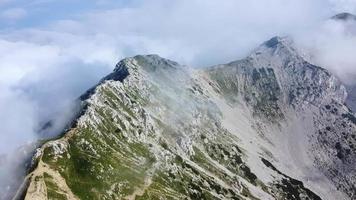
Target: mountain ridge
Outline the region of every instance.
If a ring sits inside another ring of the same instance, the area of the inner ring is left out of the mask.
[[[346,142],[333,134],[317,132],[331,129],[324,125],[333,121],[348,126],[340,129],[350,135],[355,135],[354,126],[350,120],[354,116],[344,105],[346,91],[340,82],[326,70],[308,63],[298,55],[287,38],[276,37],[266,42],[245,59],[200,70],[192,70],[167,59],[163,59],[156,55],[138,56],[127,58],[119,62],[112,73],[107,76],[80,98],[87,106],[74,125],[61,139],[48,142],[37,153],[38,167],[28,176],[29,184],[25,199],[49,199],[55,197],[62,199],[153,199],[159,197],[178,199],[184,198],[191,199],[284,199],[317,199],[352,198],[355,194],[351,192],[355,177],[349,177],[346,169],[337,173],[342,175],[340,180],[328,171],[342,168],[338,164],[349,168],[350,173],[356,171],[352,166],[355,161],[355,149],[347,151]],[[334,147],[330,150],[324,150],[336,145],[338,156],[334,156]],[[291,144],[297,137],[301,144]],[[322,140],[329,140],[330,144],[323,144]],[[322,156],[315,158],[316,152]],[[336,159],[331,162],[325,162],[329,159]],[[304,175],[314,172],[310,177]],[[289,156],[295,156],[294,160]]]
[[[341,13],[334,15],[336,16],[331,17],[331,19],[338,20],[346,21],[350,21],[350,20],[354,21],[356,20],[356,16],[355,15],[350,13],[344,12],[345,13]]]

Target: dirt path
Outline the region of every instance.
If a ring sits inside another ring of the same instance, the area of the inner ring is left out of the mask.
[[[26,195],[25,200],[47,200],[48,198],[47,193],[47,189],[44,178],[44,173],[46,173],[50,176],[52,177],[53,181],[58,187],[59,188],[56,192],[65,196],[69,200],[79,200],[72,192],[66,183],[65,179],[56,171],[52,169],[46,164],[41,161],[40,161],[37,168],[36,169],[31,175],[31,182]]]

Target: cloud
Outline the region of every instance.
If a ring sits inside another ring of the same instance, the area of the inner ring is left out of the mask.
[[[1,17],[6,20],[18,20],[23,18],[27,16],[27,11],[25,9],[21,8],[11,8],[6,10],[1,13]]]
[[[328,69],[340,78],[345,84],[350,85],[356,84],[356,58],[354,54],[356,51],[356,21],[351,21],[333,20],[329,19],[310,30],[304,32],[295,37],[298,43],[303,49],[307,51],[307,54],[311,56],[311,62]]]
[[[274,0],[267,3],[255,0],[249,1],[237,1],[229,0],[208,2],[199,0],[191,1],[184,0],[167,2],[159,0],[140,1],[131,7],[92,12],[81,16],[79,20],[63,20],[51,25],[53,29],[78,34],[96,34],[107,35],[119,43],[121,38],[132,38],[131,43],[125,45],[135,53],[143,53],[147,52],[158,53],[163,56],[170,57],[179,61],[202,66],[232,60],[246,55],[247,49],[251,49],[264,40],[277,34],[286,34],[291,30],[299,30],[314,24],[319,20],[323,19],[330,14],[318,8],[323,7],[321,1],[288,1]],[[300,12],[306,13],[301,17]],[[268,6],[272,9],[264,9]],[[165,49],[171,49],[168,53]]]
[[[43,32],[34,33],[30,31],[29,35],[41,35],[39,41],[33,36],[32,40],[22,41],[12,38],[17,41],[5,40],[0,40],[0,120],[2,121],[0,129],[0,159],[4,161],[0,163],[0,198],[1,200],[9,192],[5,192],[9,185],[14,187],[17,183],[15,180],[22,180],[16,176],[23,174],[24,170],[15,166],[23,166],[23,155],[33,150],[32,144],[41,138],[52,137],[61,132],[68,121],[74,115],[73,111],[76,107],[75,100],[79,95],[83,93],[111,70],[112,66],[113,60],[106,60],[116,56],[107,55],[107,47],[102,47],[96,42],[87,45],[86,40],[73,36]],[[44,133],[39,131],[44,123],[51,121],[52,127]],[[64,37],[66,42],[61,42]]]
[[[336,12],[352,12],[352,13],[356,12],[356,0],[329,0],[333,8]]]

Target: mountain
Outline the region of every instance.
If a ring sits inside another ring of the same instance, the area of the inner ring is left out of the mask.
[[[336,15],[331,18],[331,19],[338,20],[347,21],[352,20],[356,20],[356,16],[350,13],[340,13]]]
[[[112,72],[81,97],[81,110],[71,128],[59,138],[48,142],[38,149],[34,159],[34,169],[27,177],[23,185],[25,199],[221,199],[354,199],[356,194],[356,117],[345,104],[347,93],[341,82],[327,70],[309,63],[300,55],[289,38],[276,37],[265,42],[244,59],[202,69],[194,69],[155,55],[140,55],[120,61]]]

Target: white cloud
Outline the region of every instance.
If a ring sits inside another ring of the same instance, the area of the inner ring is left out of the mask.
[[[12,8],[8,9],[2,12],[1,15],[2,18],[8,20],[18,20],[23,18],[27,16],[27,11],[25,9],[21,8]]]
[[[356,21],[340,21],[328,20],[310,30],[296,36],[296,40],[312,57],[311,61],[318,65],[328,69],[339,77],[346,84],[356,84],[356,58],[354,52],[356,52]]]
[[[53,30],[62,31],[78,34],[92,35],[97,34],[108,35],[119,43],[125,43],[120,38],[128,37],[136,39],[125,46],[135,51],[131,53],[143,53],[148,52],[161,54],[161,55],[196,65],[207,65],[239,58],[246,54],[247,50],[253,48],[262,41],[277,34],[287,34],[292,30],[299,30],[309,26],[313,26],[318,20],[323,19],[330,14],[319,8],[323,7],[321,1],[294,1],[288,1],[276,0],[265,2],[255,0],[249,1],[236,1],[232,0],[216,1],[204,1],[200,0],[190,1],[185,0],[168,2],[160,0],[143,1],[134,7],[101,11],[90,13],[75,21],[71,20],[62,21],[52,25]],[[162,51],[162,46],[149,45],[160,43],[171,50],[170,52]],[[145,46],[136,48],[138,43]],[[184,56],[176,56],[184,54]]]
[[[329,1],[332,5],[334,10],[337,12],[356,12],[356,0],[329,0]]]

